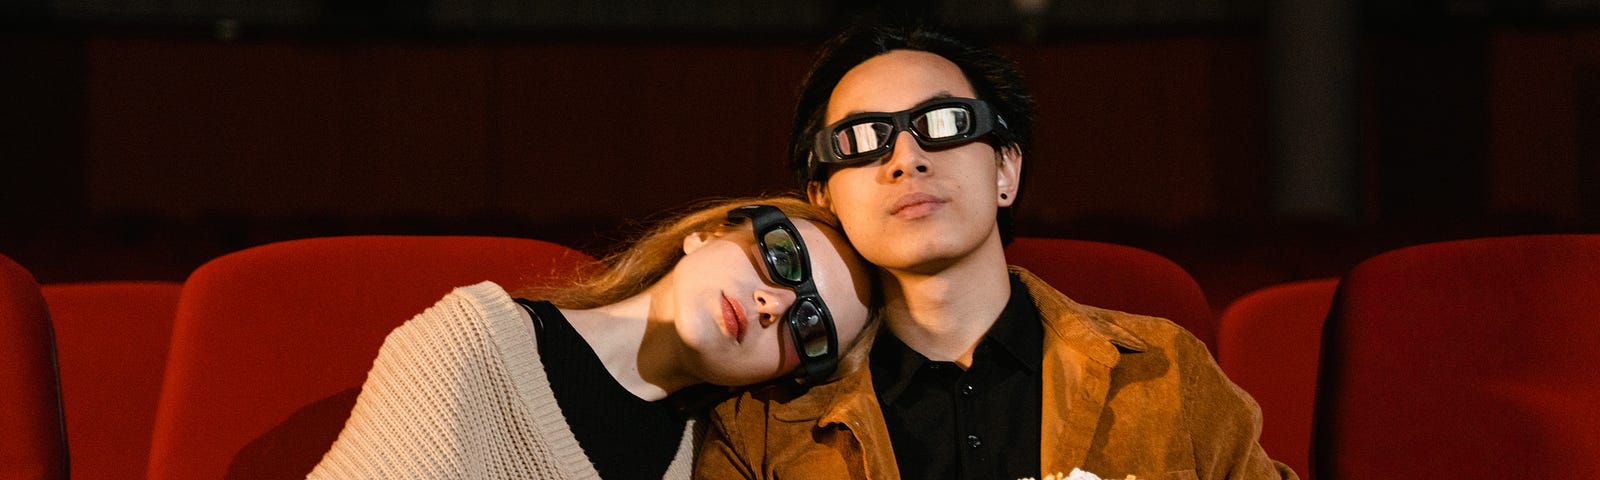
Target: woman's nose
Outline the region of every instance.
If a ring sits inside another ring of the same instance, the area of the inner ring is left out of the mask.
[[[788,289],[766,288],[758,288],[754,294],[760,325],[765,328],[775,322],[785,314],[793,302],[795,297],[794,293]]]

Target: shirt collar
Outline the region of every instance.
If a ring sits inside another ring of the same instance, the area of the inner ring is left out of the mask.
[[[870,356],[870,365],[872,382],[880,402],[887,404],[892,403],[911,382],[917,372],[928,359],[904,344],[888,328],[884,328],[879,333],[874,343]]]
[[[1016,274],[1008,275],[1011,294],[996,321],[980,342],[980,351],[985,344],[993,352],[1005,353],[990,353],[988,361],[996,361],[1003,355],[1013,360],[1024,370],[1031,374],[1039,371],[1043,356],[1043,329],[1038,312],[1028,291]],[[880,401],[886,404],[893,403],[912,381],[919,370],[930,360],[901,341],[886,327],[879,331],[870,355],[870,365],[874,387]]]
[[[993,349],[1005,352],[1015,359],[1022,368],[1031,373],[1038,371],[1042,363],[1043,351],[1043,327],[1040,321],[1039,313],[1027,288],[1016,275],[1009,275],[1011,295],[995,324],[986,335],[985,341],[994,345]]]

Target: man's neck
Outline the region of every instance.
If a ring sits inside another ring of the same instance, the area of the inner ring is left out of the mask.
[[[1010,298],[1010,283],[1002,248],[997,241],[993,245],[980,248],[959,261],[932,274],[882,270],[886,300],[885,310],[887,327],[906,345],[932,360],[955,362],[963,368],[970,366],[973,351],[996,320]]]

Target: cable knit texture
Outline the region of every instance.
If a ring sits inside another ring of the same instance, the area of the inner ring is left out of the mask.
[[[600,478],[575,439],[555,400],[538,354],[534,330],[517,312],[515,303],[503,289],[490,281],[459,288],[391,333],[385,340],[351,415],[337,441],[307,478],[320,479],[357,478],[596,479]],[[691,422],[665,479],[689,479],[691,464]]]

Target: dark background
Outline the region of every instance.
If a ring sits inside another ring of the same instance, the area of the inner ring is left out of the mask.
[[[1022,65],[1041,108],[1018,214],[1019,235],[1108,240],[1169,256],[1196,276],[1217,310],[1248,290],[1288,280],[1335,276],[1372,254],[1416,243],[1493,235],[1600,231],[1600,0],[1492,1],[989,0],[968,2],[720,1],[616,2],[473,0],[208,2],[32,0],[0,5],[0,247],[45,283],[116,279],[178,280],[207,259],[261,243],[314,236],[362,234],[459,234],[520,236],[551,240],[599,254],[639,223],[698,198],[782,191],[793,188],[783,164],[794,90],[820,42],[866,9],[923,10],[984,34]]]

